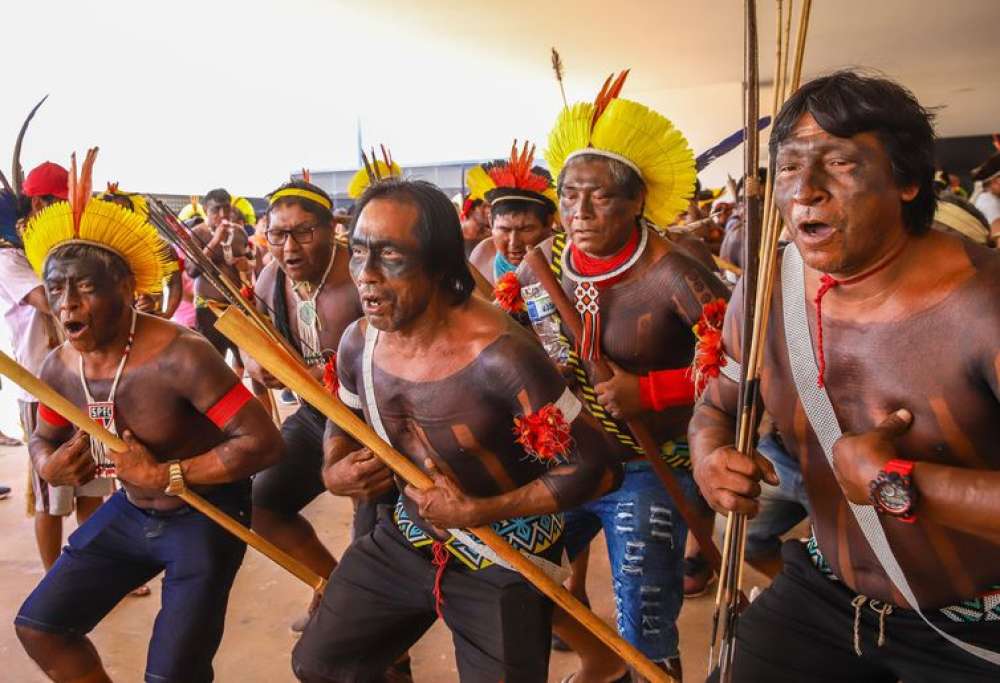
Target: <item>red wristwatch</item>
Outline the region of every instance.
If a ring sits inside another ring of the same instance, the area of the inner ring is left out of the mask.
[[[914,511],[917,501],[917,493],[912,480],[912,473],[915,463],[911,461],[893,459],[887,463],[883,469],[879,471],[875,480],[870,483],[870,491],[872,503],[878,512],[904,522],[911,523],[915,522],[916,518]]]

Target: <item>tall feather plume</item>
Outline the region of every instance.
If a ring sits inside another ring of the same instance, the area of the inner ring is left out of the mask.
[[[564,87],[564,68],[563,63],[559,54],[555,47],[551,47],[551,58],[552,66],[560,91],[564,104],[564,108],[568,109],[568,103]]]
[[[88,150],[81,168],[80,175],[77,175],[76,154],[71,155],[71,168],[69,176],[68,197],[72,208],[72,212],[74,229],[78,231],[81,217],[90,198],[92,189],[93,168],[98,150],[96,147]]]
[[[303,181],[307,183],[311,183],[311,173],[309,169],[302,167],[302,177]]]
[[[20,157],[23,140],[29,124],[40,107],[47,99],[49,95],[45,95],[31,110],[23,123],[16,140],[13,154],[12,175],[13,186],[11,189],[19,196],[21,195],[24,178],[24,173],[20,161]],[[10,186],[5,179],[3,184],[9,188]]]
[[[699,173],[718,158],[726,154],[744,142],[745,138],[745,130],[741,128],[725,138],[714,146],[703,152],[696,159],[696,169]],[[763,116],[758,121],[758,131],[762,130],[770,124],[771,120],[771,116]]]
[[[372,184],[377,181],[377,176],[364,150],[362,148],[361,152],[362,162],[369,180],[369,183]]]
[[[611,101],[618,97],[623,87],[630,70],[626,69],[618,74],[617,79],[613,73],[607,78],[595,100],[594,105],[594,111],[591,126],[593,128],[597,121],[604,112]]]

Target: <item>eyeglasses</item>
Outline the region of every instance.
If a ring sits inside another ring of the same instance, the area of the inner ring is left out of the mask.
[[[297,244],[302,245],[310,243],[313,239],[316,226],[312,226],[297,228],[291,231],[285,230],[268,230],[264,232],[268,243],[274,246],[280,246],[284,245],[290,235]]]

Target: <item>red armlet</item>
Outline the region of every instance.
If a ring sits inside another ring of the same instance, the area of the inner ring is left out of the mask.
[[[62,428],[70,426],[72,424],[60,414],[48,407],[43,403],[39,403],[37,412],[37,416],[53,427]]]
[[[206,411],[205,415],[221,430],[232,418],[253,396],[246,388],[242,382],[238,382]]]
[[[652,371],[647,375],[640,377],[640,399],[643,407],[649,410],[658,411],[673,407],[690,405],[694,402],[695,390],[689,367],[658,371]]]

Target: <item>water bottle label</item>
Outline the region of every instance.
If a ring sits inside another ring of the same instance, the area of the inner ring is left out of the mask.
[[[529,318],[534,323],[538,322],[548,317],[556,312],[555,306],[551,300],[546,294],[533,299],[530,299],[525,302]]]

